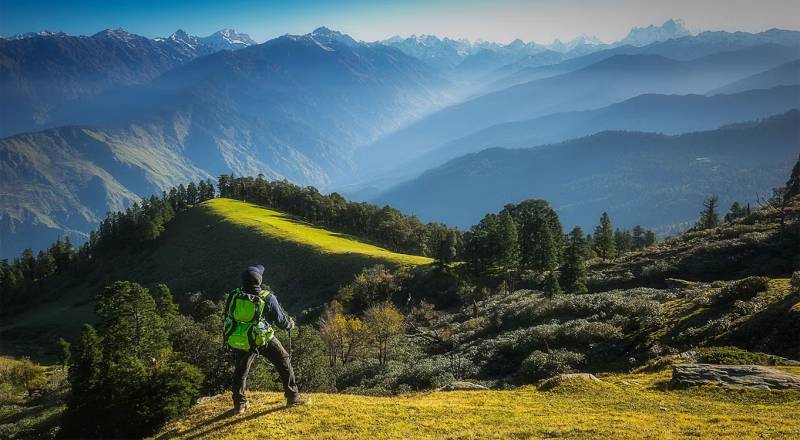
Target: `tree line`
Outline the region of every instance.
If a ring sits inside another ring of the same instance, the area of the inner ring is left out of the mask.
[[[160,197],[154,195],[134,203],[124,211],[110,212],[100,223],[97,229],[90,232],[88,241],[76,249],[68,236],[58,240],[47,249],[39,251],[36,255],[30,248],[24,250],[19,257],[10,262],[6,260],[0,260],[0,314],[19,309],[35,300],[44,294],[44,281],[56,274],[71,270],[79,271],[90,267],[92,261],[100,259],[110,252],[115,252],[136,243],[147,242],[155,239],[163,232],[166,225],[179,213],[196,204],[215,197],[216,191],[212,180],[201,181],[197,183],[191,182],[187,185],[182,184],[162,193]]]
[[[517,204],[508,204],[498,213],[487,214],[482,220],[463,236],[463,258],[467,263],[471,272],[477,277],[501,279],[506,283],[519,279],[536,280],[536,284],[550,294],[557,293],[563,288],[570,292],[581,293],[586,291],[586,264],[589,259],[596,257],[606,260],[650,246],[656,242],[655,233],[637,225],[631,230],[613,228],[608,213],[603,213],[593,235],[587,234],[579,227],[573,228],[568,234],[564,234],[558,215],[545,200],[527,200]]]

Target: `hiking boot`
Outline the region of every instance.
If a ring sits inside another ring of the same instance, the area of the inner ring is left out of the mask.
[[[249,403],[245,402],[244,403],[237,405],[235,405],[234,410],[236,415],[240,415],[243,414],[249,410]]]
[[[292,397],[288,398],[287,399],[287,406],[299,406],[304,405],[310,402],[310,399],[302,395],[299,394]]]

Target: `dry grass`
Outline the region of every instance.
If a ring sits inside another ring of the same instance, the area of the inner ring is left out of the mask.
[[[799,438],[800,432],[800,392],[724,390],[716,388],[664,391],[662,386],[669,379],[669,373],[613,375],[601,377],[607,384],[601,387],[565,387],[546,392],[528,386],[509,391],[438,392],[402,395],[397,397],[373,397],[326,394],[312,394],[312,405],[285,409],[280,393],[252,393],[252,411],[242,416],[231,416],[229,395],[221,395],[200,404],[184,419],[169,424],[157,438],[254,438],[266,435],[278,438],[353,439],[392,438],[606,438],[625,439],[698,437],[719,439],[766,438]],[[799,368],[789,369],[800,374]]]

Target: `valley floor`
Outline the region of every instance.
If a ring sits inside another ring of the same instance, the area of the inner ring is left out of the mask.
[[[217,396],[197,405],[186,418],[170,423],[156,438],[323,438],[340,439],[405,438],[604,438],[627,439],[662,438],[800,438],[800,391],[726,390],[713,387],[679,390],[665,390],[671,374],[668,370],[659,373],[610,375],[601,377],[603,384],[563,385],[547,392],[529,386],[507,391],[430,392],[389,397],[372,397],[336,394],[311,394],[312,404],[303,407],[285,408],[280,393],[251,393],[251,412],[241,416],[231,415],[229,394]],[[800,367],[784,367],[789,371],[800,375]]]

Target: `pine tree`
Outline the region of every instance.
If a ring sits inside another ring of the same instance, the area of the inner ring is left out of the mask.
[[[735,220],[746,216],[747,214],[746,209],[739,204],[739,203],[735,201],[730,208],[729,212],[724,216],[724,222],[731,222]]]
[[[551,298],[561,293],[561,289],[559,284],[558,277],[554,271],[550,271],[546,277],[545,280],[543,289],[545,296]]]
[[[511,216],[507,211],[500,214],[499,220],[498,243],[500,250],[499,265],[503,267],[507,272],[515,271],[518,269],[520,256],[519,247],[519,242],[516,224]]]
[[[586,244],[582,229],[575,226],[568,236],[565,251],[565,260],[561,270],[561,283],[566,291],[574,293],[585,293],[587,290],[586,283],[587,279],[586,260]]]
[[[164,284],[158,284],[152,292],[152,295],[155,302],[157,312],[168,328],[175,320],[179,315],[179,309],[177,305],[174,301],[173,296],[168,286]]]
[[[700,215],[700,218],[696,224],[696,229],[703,230],[713,228],[719,225],[720,221],[717,211],[718,205],[718,196],[713,196],[705,200],[703,204],[704,208]]]
[[[527,237],[530,242],[528,246],[528,257],[524,264],[526,269],[542,272],[555,269],[558,263],[558,256],[557,245],[551,229],[544,219],[538,218],[530,224]]]
[[[614,237],[610,219],[607,213],[603,212],[600,220],[600,224],[595,228],[594,239],[594,249],[598,257],[599,257],[605,260],[613,257],[616,253]]]

